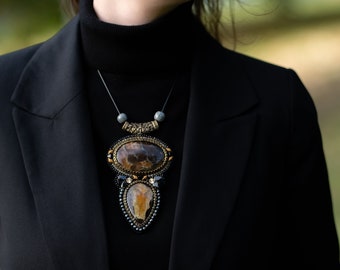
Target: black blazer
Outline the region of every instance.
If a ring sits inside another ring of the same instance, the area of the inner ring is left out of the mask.
[[[338,248],[326,169],[316,114],[312,100],[294,72],[241,55],[223,48],[206,33],[202,31],[193,60],[191,79],[191,92],[185,138],[185,146],[170,257],[170,270],[245,269],[339,269]],[[48,269],[73,270],[108,270],[106,239],[89,112],[84,91],[78,17],[76,17],[60,33],[45,43],[3,56],[0,61],[0,270],[44,270]]]

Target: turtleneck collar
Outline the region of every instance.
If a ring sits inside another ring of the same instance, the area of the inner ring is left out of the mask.
[[[191,11],[192,1],[182,4],[164,16],[150,23],[136,26],[125,26],[112,24],[100,21],[97,17],[93,8],[92,0],[80,1],[80,20],[83,50],[86,62],[90,67],[117,74],[138,75],[165,73],[177,71],[184,64],[189,61],[193,38],[193,25],[196,20]]]

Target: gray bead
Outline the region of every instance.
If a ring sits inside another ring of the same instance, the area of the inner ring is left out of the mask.
[[[117,121],[120,123],[124,123],[128,118],[126,114],[124,113],[120,113],[117,117]]]
[[[165,118],[165,114],[161,111],[157,111],[154,116],[154,119],[159,122],[162,122]]]

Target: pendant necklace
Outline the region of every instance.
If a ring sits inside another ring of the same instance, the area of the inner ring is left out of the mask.
[[[121,113],[115,101],[112,96],[106,83],[100,71],[96,71],[118,114],[117,119],[118,123],[122,124],[122,129],[131,134],[113,143],[109,149],[107,155],[107,161],[110,167],[116,174],[115,181],[119,189],[119,203],[124,216],[135,232],[144,232],[154,220],[157,214],[160,204],[160,192],[159,187],[163,179],[164,172],[168,169],[173,158],[170,148],[163,142],[157,138],[145,134],[149,133],[158,129],[160,122],[164,121],[165,117],[164,111],[174,88],[175,80],[173,83],[161,111],[157,111],[154,115],[154,120],[142,123],[132,123],[127,121],[128,117],[126,113]]]

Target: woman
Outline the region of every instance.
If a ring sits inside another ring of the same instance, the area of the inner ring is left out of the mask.
[[[294,72],[226,50],[208,34],[190,10],[193,4],[197,14],[204,16],[202,1],[166,0],[121,1],[81,0],[79,14],[54,37],[44,43],[0,57],[1,112],[0,243],[0,266],[1,270],[36,269],[177,269],[339,269],[338,246],[325,163],[315,109],[312,100]],[[216,7],[217,1],[210,1],[210,7]]]

